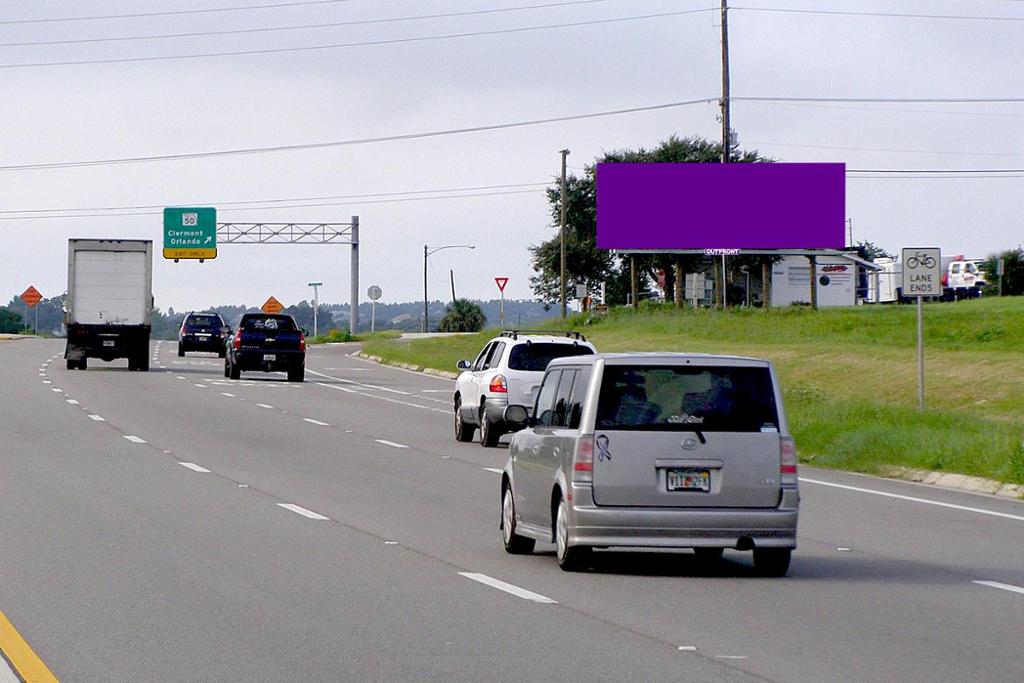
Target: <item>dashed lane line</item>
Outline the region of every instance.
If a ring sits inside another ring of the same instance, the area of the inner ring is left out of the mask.
[[[902,500],[980,514],[1020,521],[1024,521],[1024,516],[1010,514],[992,510],[977,508],[915,497],[858,487],[800,477],[799,481],[819,485]]]
[[[992,581],[973,580],[972,583],[983,586],[1020,594],[1024,594],[1024,587]]]
[[[237,397],[233,394],[226,392],[220,392],[222,396],[228,397],[230,398],[234,398]]]
[[[147,442],[143,439],[137,436],[133,435],[123,435],[123,438],[131,442],[139,444],[146,444]]]
[[[105,418],[97,414],[89,414],[88,417],[93,420],[97,422],[105,422]]]
[[[306,372],[317,376],[347,384],[396,394],[406,396],[412,395],[411,392],[408,392],[355,381],[336,377],[318,372],[307,368]]]
[[[400,449],[408,449],[409,446],[402,444],[382,439],[375,439],[376,442],[381,444]]]
[[[194,463],[188,462],[179,462],[178,464],[196,472],[203,473],[210,473],[211,471]]]
[[[303,420],[309,423],[320,426],[330,426],[330,424],[315,419],[309,418],[303,418]]]
[[[450,410],[442,410],[442,409],[387,397],[330,384],[316,382],[315,384],[322,387],[362,396],[395,404],[433,412],[441,413],[446,415],[450,413]]]
[[[292,503],[276,503],[278,506],[308,518],[316,520],[322,520],[329,521],[328,517],[319,514],[308,509]]]
[[[485,467],[481,468],[487,471],[499,474],[503,474],[503,470],[499,468]]]
[[[78,401],[74,399],[66,399],[66,403],[73,405],[79,405],[79,401]]]
[[[459,575],[474,581],[502,591],[523,599],[543,604],[557,604],[557,601],[547,597],[512,584],[499,580],[484,574],[469,572],[458,572]]]
[[[272,409],[275,408],[271,405],[260,403],[255,404],[259,407],[267,409]]]

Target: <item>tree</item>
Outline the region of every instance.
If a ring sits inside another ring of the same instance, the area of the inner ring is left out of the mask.
[[[895,255],[889,252],[883,248],[869,241],[861,241],[856,243],[856,250],[860,258],[873,262],[876,258],[895,258]]]
[[[439,331],[446,332],[476,332],[481,330],[487,321],[479,305],[466,299],[456,299],[447,307],[446,312],[439,324]]]
[[[22,331],[22,315],[5,307],[0,306],[0,333],[17,333]]]
[[[997,287],[999,282],[997,263],[1000,258],[1004,261],[1004,272],[1002,280],[1002,295],[1019,295],[1024,294],[1024,246],[1017,249],[1005,251],[990,255],[982,267],[986,275],[988,286]]]
[[[585,168],[582,177],[568,176],[566,182],[566,262],[567,298],[571,298],[575,283],[585,283],[590,291],[597,291],[602,282],[606,283],[608,303],[623,304],[630,287],[629,256],[614,258],[610,252],[596,249],[596,206],[595,171],[597,163],[664,163],[668,162],[717,163],[721,162],[721,145],[699,137],[680,138],[673,136],[652,149],[623,150],[606,153]],[[560,239],[557,233],[561,208],[560,183],[556,182],[555,186],[546,190],[556,234],[552,239],[530,247],[531,259],[535,274],[531,279],[532,290],[543,301],[550,304],[559,302],[560,270]],[[639,291],[645,290],[649,282],[657,279],[657,270],[665,270],[666,286],[670,296],[673,290],[675,255],[636,255]],[[770,162],[755,151],[742,152],[737,149],[732,152],[733,160],[741,163]],[[687,258],[687,267],[692,267],[691,262],[704,264],[703,257]]]

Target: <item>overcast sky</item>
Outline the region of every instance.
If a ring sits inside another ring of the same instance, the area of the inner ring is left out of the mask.
[[[506,123],[716,97],[721,93],[719,13],[713,11],[595,24],[410,42],[383,41],[593,21],[710,8],[719,0],[358,0],[298,3],[266,9],[72,21],[16,23],[31,20],[285,4],[285,0],[60,0],[36,2],[0,0],[0,167],[337,141]],[[459,297],[496,298],[495,276],[509,276],[508,297],[531,298],[528,246],[554,234],[542,186],[510,186],[552,182],[559,170],[559,149],[570,148],[570,172],[579,172],[605,150],[655,145],[670,135],[720,136],[715,103],[450,136],[272,153],[147,163],[0,171],[0,299],[33,284],[49,297],[66,290],[66,240],[77,237],[162,239],[160,209],[134,209],[135,215],[81,217],[83,207],[218,206],[221,221],[361,221],[361,297],[370,283],[382,286],[386,302],[422,298],[423,245],[475,244],[475,251],[445,250],[429,258],[431,297],[449,297],[448,271],[453,268]],[[732,96],[859,98],[991,98],[1024,96],[1024,2],[1014,0],[731,0],[730,29]],[[783,161],[840,161],[855,169],[1024,169],[1024,104],[735,103],[731,121],[742,146]],[[855,240],[868,239],[893,251],[905,245],[939,245],[944,251],[980,257],[1024,242],[1024,174],[1008,178],[849,178],[846,205]],[[288,305],[311,296],[307,281],[322,280],[321,301],[349,301],[348,247],[222,245],[216,262],[175,264],[156,258],[153,286],[159,308],[194,309],[225,303],[261,304],[271,294]],[[10,45],[18,43],[174,34],[363,21],[561,3],[565,6],[474,15],[305,29],[55,45]],[[330,206],[230,209],[233,202],[445,190],[460,196],[489,185],[475,197],[421,199],[420,195],[287,202]],[[377,45],[190,59],[18,67],[27,64],[276,49],[355,42]],[[1003,17],[980,20],[805,14],[747,9],[751,7]],[[69,208],[73,218],[30,220],[17,211]]]

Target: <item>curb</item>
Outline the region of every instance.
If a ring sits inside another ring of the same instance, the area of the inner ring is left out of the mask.
[[[402,362],[393,361],[388,361],[379,356],[367,354],[361,351],[352,355],[377,363],[380,365],[397,367],[403,369],[443,378],[450,379],[456,379],[459,375],[456,373],[435,369]]]
[[[885,476],[897,479],[902,479],[924,484],[1018,500],[1024,500],[1024,485],[1010,484],[985,478],[952,473],[947,473],[901,467],[893,467],[883,472]]]

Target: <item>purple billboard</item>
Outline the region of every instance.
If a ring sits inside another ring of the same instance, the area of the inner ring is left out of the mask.
[[[634,164],[606,163],[596,166],[597,246],[602,249],[629,250],[699,250],[722,251],[774,249],[842,249],[845,245],[845,163],[652,163]]]

